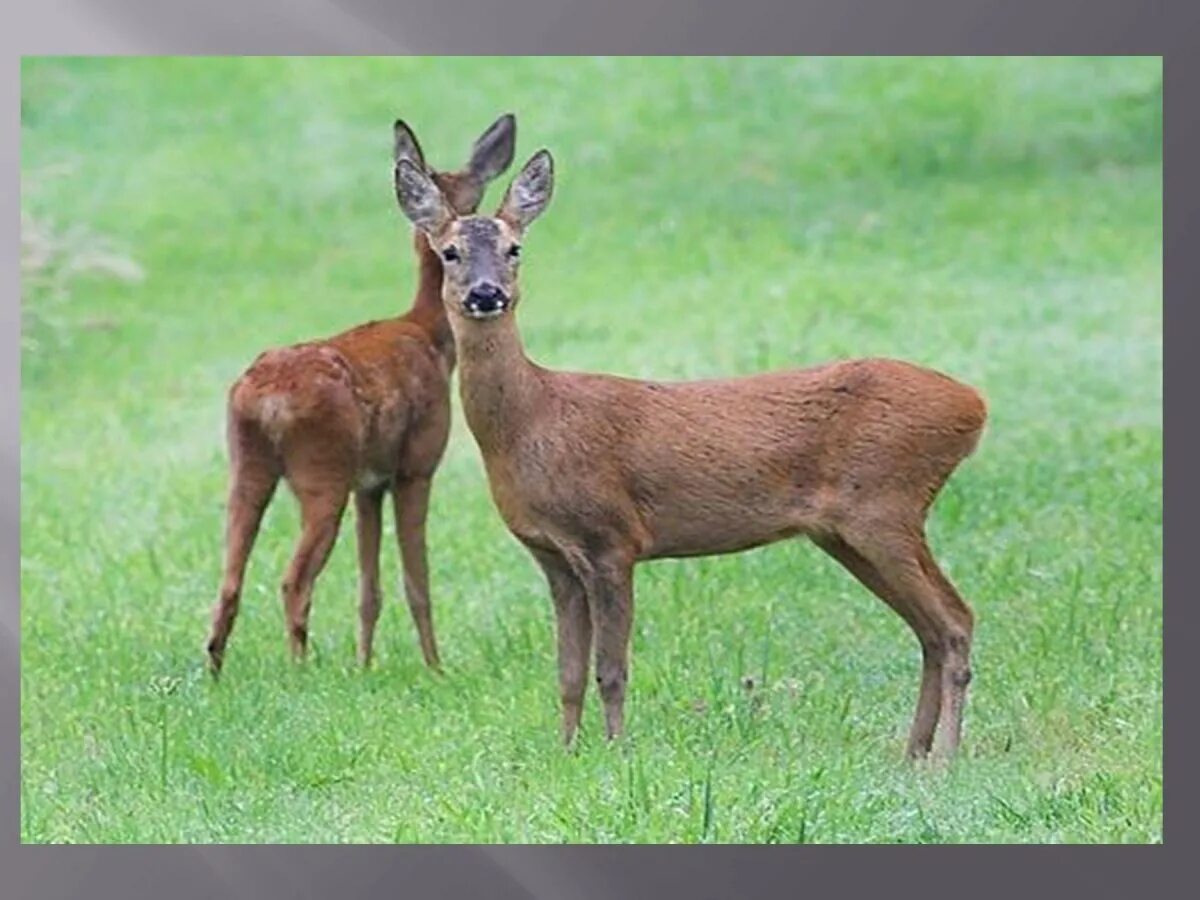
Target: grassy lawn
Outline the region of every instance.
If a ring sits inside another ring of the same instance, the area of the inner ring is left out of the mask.
[[[66,296],[29,282],[22,388],[22,838],[29,842],[1025,842],[1162,840],[1162,262],[1161,65],[1156,59],[930,60],[247,59],[26,60],[23,66],[22,208],[53,235],[85,227],[145,271],[139,283],[96,270],[70,277]],[[383,564],[387,595],[373,671],[354,666],[357,596],[352,511],[314,599],[311,664],[288,661],[278,587],[298,529],[293,499],[281,491],[263,523],[220,685],[202,671],[202,647],[219,579],[226,472],[222,414],[226,387],[262,348],[327,334],[406,309],[416,280],[408,230],[390,189],[390,120],[407,118],[436,166],[461,165],[476,134],[507,110],[519,114],[517,166],[544,144],[559,163],[555,202],[526,240],[520,320],[528,352],[543,365],[663,378],[729,375],[864,355],[898,356],[943,370],[984,390],[992,413],[982,447],[950,481],[930,520],[932,546],[977,613],[974,672],[961,759],[944,774],[906,766],[901,756],[919,682],[919,648],[902,621],[814,547],[794,541],[739,555],[640,566],[627,741],[605,746],[596,691],[589,692],[579,753],[560,750],[552,610],[543,577],[494,512],[477,449],[460,415],[434,489],[429,539],[435,621],[448,674],[426,673],[401,593],[389,515]]]

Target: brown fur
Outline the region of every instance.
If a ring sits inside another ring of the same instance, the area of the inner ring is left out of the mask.
[[[620,730],[620,702],[628,666],[624,661],[632,611],[631,566],[638,560],[735,552],[797,535],[807,535],[904,616],[919,636],[926,654],[938,658],[936,678],[953,652],[953,678],[966,684],[972,614],[934,564],[922,533],[926,511],[945,479],[977,443],[986,412],[977,393],[927,369],[889,360],[854,360],[810,369],[718,381],[667,384],[546,370],[525,358],[512,318],[494,322],[464,324],[464,330],[493,332],[475,342],[460,334],[462,399],[468,422],[482,452],[494,500],[506,524],[546,568],[560,567],[550,583],[572,577],[601,598],[590,609],[593,625],[576,610],[575,670],[585,665],[589,628],[611,630],[609,651],[597,643],[597,669],[613,734]],[[909,748],[915,756],[928,751],[937,719],[932,704],[944,702],[927,687]],[[567,738],[578,721],[576,689],[567,688]],[[960,708],[961,684],[954,683],[947,704]],[[605,588],[616,598],[606,617]]]
[[[552,181],[550,158],[539,153],[518,177],[496,218],[494,261],[483,268],[509,300],[504,313],[487,319],[469,315],[464,301],[482,277],[478,264],[465,256],[443,280],[443,296],[459,348],[461,393],[467,421],[482,453],[493,498],[510,531],[527,546],[546,574],[556,606],[564,740],[571,742],[579,722],[591,646],[610,738],[622,731],[633,608],[632,569],[638,560],[729,553],[795,536],[807,535],[902,616],[920,640],[924,661],[920,697],[909,740],[910,755],[951,754],[958,746],[969,667],[973,614],[932,558],[924,536],[926,511],[952,471],[977,445],[987,416],[984,401],[975,390],[934,371],[894,360],[862,359],[741,378],[671,383],[547,370],[526,357],[512,313],[518,302],[516,266],[493,263],[549,201]],[[416,178],[401,193],[402,204],[438,248],[460,240],[466,221],[444,208],[432,215],[413,217],[405,196],[431,189]]]
[[[305,653],[313,583],[330,555],[350,493],[355,495],[360,573],[359,657],[365,665],[371,659],[374,629],[380,611],[379,556],[382,496],[388,490],[392,495],[408,600],[426,664],[435,669],[440,665],[431,617],[425,543],[425,522],[431,481],[446,446],[450,424],[449,382],[455,362],[454,343],[441,300],[442,260],[418,231],[413,242],[419,261],[419,280],[412,309],[397,318],[371,322],[326,339],[266,351],[257,358],[229,391],[227,423],[231,478],[227,518],[225,574],[207,647],[212,671],[218,673],[238,608],[246,563],[264,511],[281,477],[286,479],[301,507],[302,533],[281,587],[290,644],[297,657]],[[516,122],[508,115],[498,120],[478,141],[471,161],[462,172],[429,172],[452,208],[463,214],[475,211],[488,182],[511,163]],[[396,122],[396,159],[412,160],[424,170],[423,154],[408,127]]]

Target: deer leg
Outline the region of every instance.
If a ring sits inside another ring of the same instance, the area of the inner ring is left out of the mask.
[[[954,586],[937,565],[924,539],[918,551],[920,566],[941,597],[945,640],[941,687],[942,693],[941,712],[934,740],[934,756],[947,759],[956,752],[961,738],[962,720],[965,707],[967,688],[971,680],[970,653],[974,627],[974,615]]]
[[[941,702],[941,656],[936,650],[935,632],[880,573],[873,564],[836,534],[814,537],[814,542],[855,576],[861,583],[898,613],[912,629],[920,642],[922,653],[922,676],[917,705],[908,740],[907,753],[912,759],[928,755],[938,720]]]
[[[949,757],[958,746],[966,684],[969,680],[969,653],[971,634],[971,613],[933,562],[920,527],[904,528],[884,523],[845,538],[861,556],[868,560],[890,588],[897,611],[919,632],[925,658],[922,696],[933,693],[931,669],[937,672],[938,713],[931,743],[936,757]]]
[[[307,651],[308,625],[314,581],[323,569],[334,546],[348,495],[346,488],[326,489],[319,492],[296,489],[302,515],[302,532],[281,587],[290,647],[294,658],[301,659]]]
[[[623,711],[629,672],[628,657],[633,615],[632,562],[610,558],[593,564],[585,585],[592,622],[597,684],[604,705],[607,738],[611,740],[623,733]]]
[[[355,492],[358,560],[360,584],[360,602],[359,606],[360,622],[358,649],[359,663],[365,667],[370,665],[372,659],[373,637],[381,606],[381,595],[379,581],[380,546],[382,525],[381,516],[383,494],[381,490]]]
[[[589,656],[592,640],[592,623],[583,585],[565,561],[557,555],[543,551],[534,551],[535,557],[545,572],[553,599],[556,619],[559,684],[562,713],[562,736],[565,746],[572,746],[580,723],[589,667]]]
[[[207,645],[209,668],[214,677],[219,675],[223,663],[225,648],[240,607],[240,600],[246,565],[260,526],[263,514],[275,491],[279,475],[271,459],[263,454],[255,454],[248,448],[240,447],[237,433],[231,433],[231,481],[227,505],[224,572],[218,600],[213,611],[211,631]]]
[[[397,535],[403,564],[405,595],[417,631],[424,660],[427,666],[438,672],[441,668],[432,619],[428,577],[425,531],[431,484],[430,478],[419,477],[396,482],[393,493]]]

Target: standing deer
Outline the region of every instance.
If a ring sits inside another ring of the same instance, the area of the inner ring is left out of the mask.
[[[495,217],[458,216],[436,183],[418,167],[401,159],[396,168],[399,205],[445,260],[443,298],[459,352],[461,396],[466,419],[482,454],[493,498],[506,525],[543,568],[555,606],[563,740],[572,744],[580,719],[592,646],[609,739],[622,733],[633,606],[633,566],[640,560],[731,553],[798,535],[808,536],[897,612],[913,628],[923,652],[923,672],[908,754],[950,756],[959,744],[973,626],[972,612],[934,561],[923,532],[928,508],[953,469],[977,446],[987,413],[979,393],[939,373],[895,360],[863,359],[740,378],[670,383],[547,370],[526,357],[513,314],[519,302],[518,263],[522,236],[553,195],[553,158],[543,149],[531,158],[509,188]]]
[[[226,528],[224,576],[207,646],[211,671],[218,675],[239,605],[246,564],[264,512],[282,476],[301,506],[302,532],[281,587],[290,647],[296,658],[305,655],[313,585],[332,551],[349,494],[355,494],[360,592],[359,660],[370,664],[374,631],[380,610],[379,561],[383,494],[391,490],[408,604],[416,626],[425,663],[435,670],[441,668],[431,618],[424,529],[432,479],[446,446],[450,424],[449,384],[456,350],[441,299],[443,271],[441,257],[416,230],[413,243],[419,262],[419,280],[412,308],[400,317],[368,323],[329,338],[263,352],[233,385],[228,396],[227,433],[231,472]],[[454,173],[428,170],[416,136],[402,120],[394,123],[395,161],[413,167],[437,186],[449,208],[460,214],[474,213],[488,184],[511,165],[515,141],[515,117],[505,114],[477,139],[466,167]]]

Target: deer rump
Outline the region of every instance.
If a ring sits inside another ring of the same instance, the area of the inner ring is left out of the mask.
[[[229,405],[232,429],[256,428],[279,457],[287,456],[291,445],[315,440],[322,449],[313,452],[336,453],[340,469],[351,468],[356,489],[374,489],[395,475],[399,452],[410,432],[430,417],[432,401],[421,385],[450,379],[444,366],[425,342],[404,330],[402,323],[372,322],[325,342],[314,342],[269,350],[260,355],[231,389]],[[352,365],[337,345],[341,340],[355,340],[355,361]]]

